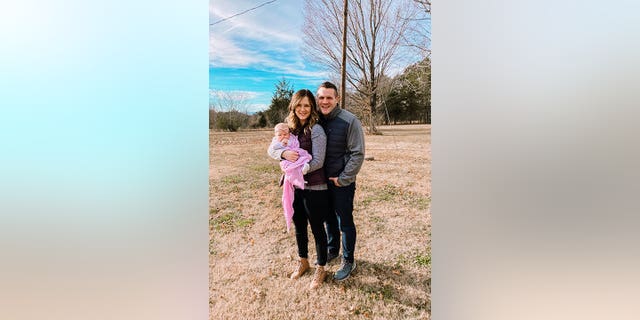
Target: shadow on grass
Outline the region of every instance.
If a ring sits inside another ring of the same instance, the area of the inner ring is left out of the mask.
[[[357,268],[349,279],[342,282],[338,282],[332,279],[333,273],[329,275],[330,281],[334,284],[344,287],[345,290],[356,290],[365,295],[373,302],[380,301],[396,303],[405,307],[410,310],[424,310],[430,313],[431,309],[430,292],[431,294],[431,277],[416,272],[396,263],[388,262],[374,262],[360,259],[356,259]]]

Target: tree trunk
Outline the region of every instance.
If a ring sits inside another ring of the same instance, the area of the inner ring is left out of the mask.
[[[376,82],[377,80],[375,67],[376,51],[376,37],[374,36],[371,40],[371,53],[369,61],[370,84],[369,82],[370,90],[370,97],[369,101],[370,107],[370,134],[376,134],[377,130],[375,126],[375,120],[377,97],[377,87]]]
[[[345,105],[346,97],[346,57],[347,35],[347,26],[348,20],[347,22],[348,12],[348,0],[344,0],[343,24],[342,45],[342,52],[341,75],[341,90],[340,97],[341,95],[340,106],[341,108],[346,109],[346,103]]]
[[[377,133],[377,129],[375,125],[376,105],[377,99],[377,95],[374,90],[374,92],[370,97],[369,103],[370,105],[370,133],[373,134]]]

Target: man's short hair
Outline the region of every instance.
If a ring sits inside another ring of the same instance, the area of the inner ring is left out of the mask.
[[[335,84],[332,83],[328,81],[324,81],[319,87],[323,87],[329,89],[334,89],[335,93],[336,91],[336,96],[338,96],[338,89]]]

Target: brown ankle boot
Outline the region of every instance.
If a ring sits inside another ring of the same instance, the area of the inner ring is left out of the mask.
[[[324,266],[318,266],[316,269],[312,282],[310,284],[310,289],[315,289],[319,287],[324,281],[326,277],[326,272],[324,268]]]
[[[301,276],[310,268],[309,263],[307,258],[300,258],[300,260],[296,269],[291,275],[290,278],[293,279],[297,279]]]

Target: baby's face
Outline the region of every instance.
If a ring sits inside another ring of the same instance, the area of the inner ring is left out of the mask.
[[[278,141],[282,142],[284,140],[288,140],[290,135],[291,134],[287,131],[283,130],[280,130],[276,131],[276,136],[278,140]]]

